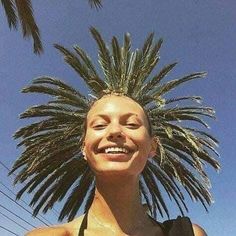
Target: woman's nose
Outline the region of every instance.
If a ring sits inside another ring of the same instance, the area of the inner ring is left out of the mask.
[[[119,139],[124,137],[124,136],[122,132],[122,127],[119,125],[112,125],[108,131],[107,138],[110,139],[114,139],[112,140],[116,139]]]

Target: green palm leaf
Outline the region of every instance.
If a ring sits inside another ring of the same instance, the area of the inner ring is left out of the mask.
[[[92,93],[92,97],[98,99],[106,94],[124,95],[132,98],[140,104],[146,110],[152,125],[152,134],[158,138],[159,142],[157,153],[147,164],[140,177],[140,192],[147,204],[150,211],[155,218],[158,212],[163,216],[169,214],[162,190],[166,191],[167,195],[177,206],[182,214],[188,210],[184,197],[184,191],[194,200],[199,201],[206,209],[212,198],[209,192],[210,183],[204,166],[209,165],[217,170],[221,167],[216,159],[218,155],[216,148],[218,143],[214,137],[203,130],[209,127],[204,118],[215,119],[214,109],[201,105],[201,97],[197,96],[165,97],[181,84],[206,76],[204,72],[193,73],[178,79],[162,82],[177,63],[169,64],[158,72],[154,72],[155,67],[159,61],[159,52],[163,40],[154,41],[154,35],[150,34],[146,39],[141,49],[133,51],[131,47],[131,38],[128,33],[124,35],[123,46],[116,37],[112,38],[111,45],[107,45],[98,31],[92,27],[90,31],[98,47],[99,54],[98,58],[103,76],[100,76],[90,58],[79,45],[74,46],[74,52],[56,44],[55,46],[63,55],[66,63],[75,70],[79,79],[83,80]],[[21,140],[18,145],[25,149],[13,166],[10,173],[17,172],[15,183],[22,182],[26,185],[18,192],[18,199],[26,192],[36,191],[30,204],[34,207],[35,216],[40,211],[46,212],[52,208],[56,202],[66,199],[60,213],[59,220],[66,218],[70,220],[74,218],[80,207],[84,205],[85,211],[89,209],[93,199],[95,188],[94,176],[84,160],[81,153],[87,113],[94,100],[84,95],[78,90],[58,79],[44,76],[33,80],[32,84],[22,90],[23,93],[38,93],[51,97],[46,104],[32,106],[20,115],[21,119],[39,119],[21,128],[15,133],[14,138]],[[153,71],[155,76],[151,77]]]
[[[114,77],[114,70],[111,58],[111,56],[110,52],[105,43],[102,37],[98,31],[93,27],[90,28],[91,33],[97,44],[99,51],[99,61],[104,74],[104,78],[108,85],[112,86],[107,88],[109,89],[107,90],[117,90],[117,82],[116,84],[117,78]]]
[[[34,42],[34,53],[38,53],[42,52],[43,48],[42,49],[42,44],[40,39],[40,35],[38,27],[34,19],[32,6],[30,0],[15,0],[15,2],[19,19],[19,20],[21,23],[23,35],[23,37],[27,37],[31,36],[33,38]]]
[[[10,28],[15,28],[16,30],[17,26],[17,22],[16,7],[15,8],[14,0],[1,0],[1,2],[5,11],[8,22],[8,24]]]
[[[18,22],[20,22],[22,30],[23,36],[25,38],[33,37],[33,41],[34,53],[38,54],[42,53],[43,49],[40,37],[40,33],[37,25],[34,18],[33,13],[32,5],[30,0],[1,0],[1,2],[5,11],[7,18],[9,27],[17,29]]]
[[[7,19],[10,30],[12,28],[17,29],[18,23],[20,22],[21,27],[24,38],[28,38],[32,36],[33,42],[34,53],[39,54],[43,52],[43,48],[40,36],[38,25],[37,25],[33,14],[33,10],[31,0],[1,0],[1,3],[4,9]],[[93,8],[94,6],[97,10],[98,9],[102,7],[102,0],[88,0],[89,5]]]

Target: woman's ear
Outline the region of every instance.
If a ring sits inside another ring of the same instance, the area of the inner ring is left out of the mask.
[[[88,161],[87,160],[86,153],[84,149],[83,148],[83,152],[82,150],[84,160]]]
[[[159,140],[157,137],[153,137],[152,140],[150,153],[149,154],[149,158],[153,158],[157,153],[157,151]]]
[[[83,141],[82,148],[82,152],[84,160],[88,161],[87,160],[85,149],[85,143]]]

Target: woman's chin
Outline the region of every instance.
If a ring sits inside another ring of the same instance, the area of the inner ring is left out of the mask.
[[[125,154],[126,153],[109,154],[101,153],[93,157],[93,162],[91,163],[90,161],[90,166],[93,171],[95,175],[104,176],[118,175],[123,176],[127,176],[134,175],[136,176],[140,174],[145,164],[135,153],[131,153]]]
[[[126,162],[130,160],[132,156],[132,154],[130,153],[126,154],[128,153],[102,153],[104,154],[100,154],[99,157],[100,158],[101,158],[106,161],[111,162]]]
[[[102,176],[125,176],[129,175],[135,171],[132,171],[132,167],[130,164],[130,163],[122,161],[111,161],[109,162],[105,162],[105,163],[100,165],[93,169],[95,173],[95,175]]]

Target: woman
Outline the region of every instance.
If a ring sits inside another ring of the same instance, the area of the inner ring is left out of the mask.
[[[157,146],[157,142],[155,138],[151,136],[148,119],[144,111],[140,105],[128,97],[115,95],[107,95],[98,100],[92,107],[88,113],[86,131],[84,143],[84,157],[93,171],[96,177],[96,190],[94,199],[87,215],[87,227],[80,232],[84,215],[67,224],[56,227],[41,229],[37,229],[28,234],[28,236],[47,235],[69,236],[86,235],[111,235],[162,236],[166,235],[165,230],[161,224],[157,223],[147,215],[145,210],[141,202],[139,191],[139,175],[143,170],[148,159],[155,155]],[[193,225],[194,236],[204,236],[206,235],[201,227]]]
[[[18,174],[15,182],[27,182],[18,194],[18,198],[26,191],[30,192],[36,190],[30,204],[34,206],[34,216],[42,209],[46,213],[55,203],[67,196],[66,200],[59,216],[59,220],[66,218],[71,222],[58,226],[34,230],[27,234],[31,236],[44,235],[122,235],[195,236],[206,235],[201,227],[192,224],[188,218],[184,217],[162,223],[156,222],[158,212],[161,217],[165,213],[169,218],[169,211],[160,190],[160,184],[182,212],[187,209],[181,187],[196,201],[200,201],[205,206],[211,202],[211,196],[208,190],[209,186],[209,181],[205,172],[203,163],[208,164],[218,169],[220,164],[213,158],[213,153],[217,154],[214,148],[217,142],[212,136],[205,132],[189,126],[189,122],[196,122],[206,127],[203,117],[214,117],[214,109],[199,105],[200,97],[192,96],[165,99],[164,95],[178,85],[191,80],[204,77],[205,73],[194,73],[179,79],[160,84],[165,77],[177,63],[165,66],[160,72],[149,78],[152,71],[159,60],[159,50],[163,41],[153,42],[153,34],[149,35],[141,50],[131,51],[131,43],[129,34],[124,35],[124,44],[120,46],[118,40],[113,37],[110,49],[105,43],[96,28],[91,28],[91,32],[98,45],[99,51],[99,61],[104,74],[104,79],[100,77],[88,56],[79,46],[75,46],[76,55],[60,45],[55,46],[65,55],[65,60],[84,80],[92,92],[92,103],[90,98],[84,96],[77,90],[59,80],[48,77],[42,77],[34,80],[33,84],[23,90],[23,92],[36,92],[50,95],[54,98],[45,105],[34,106],[23,113],[20,118],[40,117],[39,121],[22,128],[16,132],[15,137],[23,139],[19,145],[25,146],[25,150],[15,164],[12,171],[22,168]],[[74,219],[81,205],[85,206],[85,215]],[[178,101],[184,101],[184,106],[176,105]],[[147,205],[148,211],[153,218],[146,214],[147,210],[142,203]],[[198,105],[188,105],[189,102],[197,102]]]

